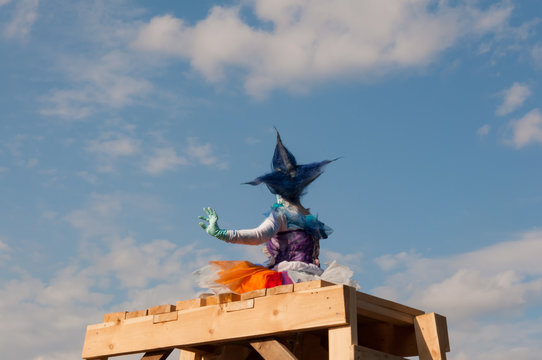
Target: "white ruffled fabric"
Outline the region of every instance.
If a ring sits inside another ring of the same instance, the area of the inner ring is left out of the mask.
[[[287,272],[291,280],[295,283],[316,280],[322,280],[336,284],[344,284],[355,288],[359,291],[360,287],[356,281],[352,280],[353,272],[349,267],[338,264],[335,260],[329,264],[325,270],[314,264],[310,264],[299,261],[284,261],[274,266],[272,270],[279,272]],[[197,278],[198,285],[202,288],[209,289],[218,294],[232,292],[229,288],[224,285],[215,282],[218,272],[220,269],[217,265],[211,264],[194,272],[194,274]]]

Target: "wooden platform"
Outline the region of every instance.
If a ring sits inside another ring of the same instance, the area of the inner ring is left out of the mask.
[[[446,359],[449,344],[445,317],[434,313],[428,314],[416,309],[363,293],[345,285],[334,285],[320,280],[259,290],[244,294],[223,294],[182,301],[174,305],[161,305],[139,311],[113,313],[105,315],[103,323],[88,326],[81,358],[106,360],[110,357],[127,354],[144,353],[143,360],[165,360],[175,347],[181,349],[181,360],[249,360],[256,359],[275,360],[282,359],[341,360],[382,359],[397,360],[416,355],[422,360],[435,360]]]

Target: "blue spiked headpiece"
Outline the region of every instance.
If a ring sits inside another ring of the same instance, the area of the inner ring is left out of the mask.
[[[298,165],[294,156],[282,143],[280,135],[277,130],[277,142],[272,161],[272,172],[259,177],[252,181],[245,184],[256,185],[265,183],[271,192],[280,196],[291,203],[298,203],[302,195],[304,195],[305,188],[323,173],[323,167],[336,159],[312,163],[304,165]]]

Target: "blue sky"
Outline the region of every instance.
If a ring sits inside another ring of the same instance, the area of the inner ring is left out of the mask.
[[[191,2],[0,0],[0,264],[0,350],[4,359],[71,359],[79,357],[86,324],[99,322],[105,312],[137,309],[194,297],[198,292],[189,273],[213,259],[263,260],[259,248],[226,244],[206,235],[197,224],[203,206],[215,207],[223,228],[248,228],[258,225],[274,199],[266,188],[240,185],[269,171],[277,126],[287,147],[304,163],[339,157],[310,188],[302,203],[335,231],[322,245],[322,261],[336,260],[352,267],[363,291],[447,315],[451,331],[452,359],[534,359],[540,355],[542,287],[542,190],[542,110],[540,81],[542,68],[541,7],[538,1],[323,0]]]

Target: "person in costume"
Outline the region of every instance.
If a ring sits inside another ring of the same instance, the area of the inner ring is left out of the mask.
[[[226,292],[231,291],[239,293],[286,284],[319,279],[356,286],[355,282],[351,281],[352,271],[346,267],[333,262],[325,270],[320,267],[319,257],[320,239],[326,239],[333,231],[314,216],[302,205],[300,200],[307,186],[322,174],[325,166],[336,159],[322,161],[304,165],[298,165],[294,156],[283,144],[280,135],[277,130],[277,141],[272,161],[272,171],[245,184],[256,185],[264,183],[277,198],[267,218],[257,228],[242,230],[229,230],[221,229],[218,224],[218,215],[213,208],[204,208],[205,216],[198,217],[205,221],[199,224],[207,233],[219,239],[230,243],[250,245],[265,245],[264,251],[268,256],[267,266],[257,265],[247,261],[214,261],[207,267],[197,272],[200,278],[200,286],[209,288],[217,292]]]

